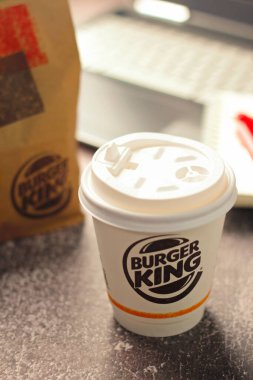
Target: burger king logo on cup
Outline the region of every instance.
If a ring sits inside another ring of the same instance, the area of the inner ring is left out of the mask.
[[[34,157],[27,161],[19,170],[14,178],[11,191],[11,195],[14,207],[21,215],[32,218],[38,218],[50,216],[60,211],[65,208],[69,201],[71,196],[71,187],[69,181],[69,168],[68,159],[64,158],[57,154],[42,154]]]
[[[180,300],[191,292],[198,282],[202,274],[201,261],[201,253],[198,240],[190,241],[186,238],[178,237],[173,237],[170,235],[163,235],[142,239],[132,244],[125,252],[123,258],[123,267],[125,275],[130,285],[139,295],[147,300],[155,303],[166,304],[175,302]]]

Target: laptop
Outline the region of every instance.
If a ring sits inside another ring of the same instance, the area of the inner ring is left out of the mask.
[[[97,147],[109,140],[127,133],[145,131],[168,133],[201,140],[203,112],[209,101],[221,91],[228,91],[237,93],[253,93],[253,2],[249,0],[220,0],[216,3],[212,0],[184,0],[173,3],[163,0],[136,0],[126,7],[114,10],[98,16],[78,26],[76,33],[82,67],[80,96],[76,137],[78,141]]]

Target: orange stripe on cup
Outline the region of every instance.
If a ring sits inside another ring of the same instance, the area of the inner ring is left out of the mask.
[[[173,318],[181,316],[189,313],[195,310],[201,306],[207,299],[210,293],[210,291],[209,291],[206,296],[197,303],[193,305],[188,308],[173,312],[167,313],[154,313],[144,312],[132,309],[125,306],[119,303],[111,297],[111,296],[108,292],[108,296],[112,304],[121,310],[129,314],[131,314],[139,317],[157,319],[162,319]]]

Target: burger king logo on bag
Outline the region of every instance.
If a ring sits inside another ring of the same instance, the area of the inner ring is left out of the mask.
[[[32,218],[38,218],[50,216],[60,211],[66,207],[70,200],[71,194],[71,187],[69,181],[69,163],[68,159],[52,153],[53,154],[45,154],[36,156],[27,161],[19,170],[14,178],[11,191],[11,195],[14,207],[21,215]]]
[[[175,302],[180,300],[190,293],[194,288],[198,282],[202,274],[201,261],[201,253],[198,240],[190,241],[186,238],[178,237],[173,237],[169,235],[156,236],[140,240],[132,244],[125,252],[123,258],[123,267],[126,278],[133,289],[142,297],[154,303],[166,304]]]

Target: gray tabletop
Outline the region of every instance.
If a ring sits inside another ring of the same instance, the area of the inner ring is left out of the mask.
[[[115,380],[148,379],[152,380],[181,379],[253,379],[253,279],[252,275],[253,263],[253,210],[234,209],[228,215],[218,255],[217,268],[212,291],[203,320],[192,330],[179,336],[167,338],[146,338],[131,333],[120,327],[113,318],[111,307],[107,299],[91,218],[86,217],[85,224],[44,235],[7,242],[0,244],[0,379],[76,379]]]

